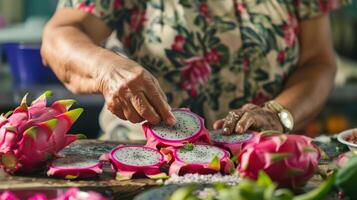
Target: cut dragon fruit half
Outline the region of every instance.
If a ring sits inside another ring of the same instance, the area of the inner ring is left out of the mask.
[[[157,150],[153,148],[144,146],[128,146],[120,145],[113,150],[112,150],[109,156],[109,159],[112,164],[113,170],[114,168],[117,172],[116,180],[127,180],[131,179],[135,175],[144,175],[149,178],[154,179],[160,179],[167,178],[166,173],[162,172],[160,168],[168,162],[163,155]]]
[[[181,175],[189,173],[210,174],[220,172],[227,174],[231,173],[234,168],[234,163],[230,160],[230,156],[229,152],[218,147],[202,144],[193,145],[193,148],[189,150],[183,147],[179,148],[172,148],[172,157],[174,160],[171,165],[169,170],[169,174],[172,175],[174,174]]]
[[[238,156],[242,148],[242,146],[245,142],[249,142],[253,137],[254,136],[254,132],[248,132],[244,134],[239,134],[223,135],[222,133],[223,129],[219,129],[221,130],[210,131],[210,138],[214,145],[221,147],[228,150],[232,153],[233,156]]]
[[[144,123],[143,126],[144,131],[147,141],[147,146],[157,148],[171,146],[177,147],[182,146],[186,143],[195,143],[199,142],[208,143],[210,139],[209,140],[209,135],[204,125],[204,120],[199,116],[192,112],[187,109],[174,109],[172,112],[176,119],[176,124],[172,126],[162,124],[156,125],[152,125],[148,123]]]
[[[87,178],[91,178],[96,177],[100,174],[102,173],[102,164],[98,159],[86,157],[82,157],[77,155],[66,155],[65,157],[54,160],[49,166],[49,171],[48,169],[47,174],[48,176],[52,176],[73,180],[71,179]]]

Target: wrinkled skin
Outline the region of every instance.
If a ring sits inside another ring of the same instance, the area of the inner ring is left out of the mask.
[[[255,130],[259,131],[259,129],[268,130],[272,130],[283,131],[283,127],[277,114],[275,111],[268,108],[259,106],[252,104],[245,104],[241,109],[232,110],[233,114],[228,114],[226,118],[219,120],[215,122],[214,127],[216,130],[222,128],[227,131],[221,133],[230,135],[228,134],[236,133],[240,134],[244,133],[249,129]],[[236,115],[237,117],[231,116]]]

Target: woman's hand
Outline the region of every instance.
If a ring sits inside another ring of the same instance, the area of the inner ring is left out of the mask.
[[[245,133],[248,129],[259,130],[274,130],[283,131],[283,127],[278,116],[276,112],[266,107],[262,107],[252,104],[245,104],[242,108],[230,111],[227,116],[223,119],[218,120],[213,124],[214,129],[224,129],[223,134],[230,134],[234,133],[241,134]]]
[[[124,58],[111,68],[106,68],[100,76],[101,87],[101,91],[103,94],[107,103],[109,110],[123,120],[128,120],[133,123],[138,123],[146,120],[152,124],[156,124],[162,121],[167,124],[172,125],[175,123],[175,118],[171,112],[171,109],[167,102],[167,99],[158,82],[151,74],[137,63],[131,60]]]
[[[175,123],[175,119],[171,112],[165,96],[155,78],[137,63],[101,47],[101,44],[108,38],[112,31],[102,20],[88,13],[83,12],[79,10],[62,8],[57,10],[55,14],[48,23],[44,31],[41,53],[44,63],[49,64],[57,76],[68,89],[75,93],[94,93],[101,92],[104,96],[109,110],[122,119],[137,123],[146,120],[153,124],[163,121],[167,124],[171,124]]]

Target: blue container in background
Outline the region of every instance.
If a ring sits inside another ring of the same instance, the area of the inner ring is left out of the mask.
[[[41,56],[40,51],[40,45],[33,45],[13,43],[8,43],[3,45],[10,65],[11,72],[15,86],[18,86],[22,88],[27,87],[32,85],[49,84],[49,85],[54,84],[58,84],[60,83],[50,68],[43,65]]]

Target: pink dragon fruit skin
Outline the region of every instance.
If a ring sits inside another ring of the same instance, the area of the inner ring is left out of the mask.
[[[189,120],[189,123],[196,123],[193,125],[197,126],[196,132],[191,132],[185,133],[189,136],[181,138],[166,138],[161,135],[164,133],[159,133],[155,131],[155,128],[160,126],[165,128],[164,130],[173,132],[175,127],[182,127],[187,130],[177,130],[176,136],[180,136],[184,133],[179,131],[186,131],[194,126],[191,124],[184,124],[180,126],[181,123],[185,123],[185,121],[180,119],[176,116],[177,121],[175,125],[171,127],[164,126],[160,125],[156,126],[148,123],[144,123],[143,126],[142,125],[147,141],[146,147],[147,146],[160,149],[162,147],[166,147],[171,146],[178,147],[182,146],[186,143],[210,143],[210,138],[208,132],[205,127],[203,118],[193,113],[188,109],[183,108],[179,109],[173,109],[172,111],[174,115],[180,115],[189,117],[194,120]]]
[[[60,192],[60,195],[57,195],[58,191],[53,190],[45,193],[37,193],[33,195],[30,192],[30,196],[29,194],[17,193],[20,197],[20,198],[10,191],[6,191],[2,193],[0,193],[0,200],[26,200],[24,199],[31,200],[107,200],[107,198],[103,196],[99,193],[92,191],[82,191],[77,188],[70,188],[64,192]],[[54,196],[53,192],[54,192],[56,197],[50,197],[53,196]],[[47,195],[51,196],[49,197],[45,195]],[[52,193],[49,194],[49,192],[52,192]]]
[[[116,180],[127,180],[131,179],[134,175],[138,175],[142,174],[149,178],[154,179],[162,179],[167,177],[166,173],[162,172],[160,168],[168,162],[164,156],[157,150],[153,148],[145,146],[139,146],[135,145],[129,146],[119,145],[110,152],[109,156],[109,160],[112,164],[112,168],[117,171]],[[126,156],[126,158],[120,160],[117,155],[119,151],[125,152],[126,151],[130,151],[134,153],[129,153],[121,154]],[[140,161],[140,156],[147,161],[151,162],[145,164],[139,162],[143,162],[143,160]],[[136,153],[135,155],[135,151],[140,152],[146,152],[144,153]],[[135,160],[131,162],[130,159]]]
[[[16,195],[9,191],[6,191],[1,194],[0,195],[0,200],[19,200]]]
[[[107,200],[107,198],[96,192],[92,191],[81,191],[77,188],[70,188],[62,195],[61,195],[53,200]]]
[[[197,144],[192,148],[199,148],[199,149],[203,148],[204,150],[200,152],[206,152],[213,151],[220,152],[221,155],[216,157],[211,157],[209,161],[199,161],[199,162],[183,160],[179,155],[180,148],[167,148],[163,150],[166,153],[170,152],[173,160],[170,167],[169,172],[170,177],[172,174],[182,175],[190,173],[209,174],[213,174],[219,172],[226,174],[230,174],[233,169],[234,171],[234,163],[230,159],[230,154],[228,151],[212,146],[204,144]],[[197,158],[200,159],[205,156],[197,155],[193,154],[189,160]]]
[[[84,135],[68,135],[66,134],[73,124],[83,112],[83,108],[80,108],[68,111],[68,110],[75,101],[73,100],[62,100],[53,103],[51,107],[46,107],[46,97],[52,94],[49,92],[45,92],[28,107],[26,103],[26,95],[22,101],[20,106],[16,108],[11,115],[2,115],[0,125],[0,167],[9,173],[13,173],[18,171],[25,172],[31,172],[35,170],[58,153],[57,152]]]
[[[103,165],[102,162],[98,161],[99,160],[93,159],[85,158],[73,155],[67,155],[66,157],[57,159],[50,164],[47,173],[48,176],[53,176],[65,179],[69,179],[71,180],[81,178],[91,178],[98,177],[98,175],[102,173],[102,169]],[[85,165],[83,166],[77,166],[79,165]]]
[[[244,177],[250,177],[248,178],[256,179],[260,170],[265,171],[270,176],[272,180],[276,182],[281,186],[285,186],[294,188],[305,184],[314,174],[318,168],[318,163],[321,157],[320,152],[317,147],[312,144],[312,139],[305,136],[299,135],[271,134],[260,133],[255,135],[253,139],[244,145],[241,153],[238,158],[239,164],[237,168],[238,172]]]
[[[241,135],[234,134],[230,135],[223,135],[222,133],[222,129],[219,130],[210,132],[210,138],[214,145],[230,151],[233,156],[237,156],[239,155],[242,148],[243,144],[249,142],[254,136],[255,132],[251,131]]]

